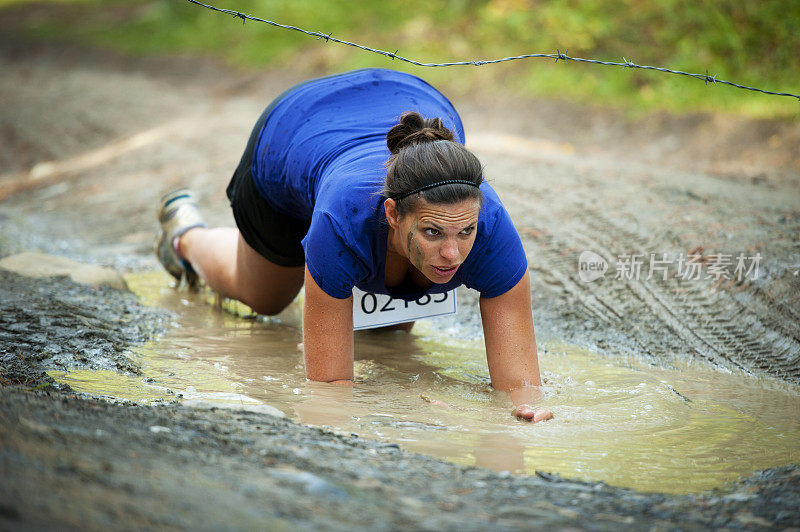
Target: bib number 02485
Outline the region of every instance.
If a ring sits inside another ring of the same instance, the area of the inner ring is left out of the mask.
[[[393,298],[387,295],[370,293],[353,288],[353,326],[354,330],[370,329],[437,316],[457,313],[456,290],[440,294],[425,295],[414,301],[407,301]]]

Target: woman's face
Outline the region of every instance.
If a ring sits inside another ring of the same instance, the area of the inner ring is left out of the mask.
[[[401,217],[397,215],[394,200],[388,199],[385,205],[387,220],[395,232],[393,240],[396,251],[407,258],[426,278],[435,283],[441,284],[450,281],[459,267],[466,259],[475,241],[480,205],[479,200],[473,199],[451,204],[432,204],[422,199],[418,201],[416,210]]]

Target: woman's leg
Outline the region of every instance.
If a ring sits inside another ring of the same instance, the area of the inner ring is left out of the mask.
[[[182,235],[179,242],[179,254],[189,262],[202,279],[213,289],[224,296],[236,299],[248,305],[257,313],[271,315],[281,312],[296,296],[303,284],[305,266],[293,267],[278,266],[260,255],[246,243],[237,228],[193,228]]]

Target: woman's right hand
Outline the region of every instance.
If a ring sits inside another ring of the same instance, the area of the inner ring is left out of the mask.
[[[553,418],[553,415],[551,411],[542,407],[533,407],[527,404],[520,404],[513,409],[512,414],[515,417],[536,423],[542,421],[548,420]]]

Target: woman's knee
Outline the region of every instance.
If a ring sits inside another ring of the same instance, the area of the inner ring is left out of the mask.
[[[262,315],[273,316],[279,314],[289,306],[294,299],[294,296],[290,297],[276,297],[274,296],[262,298],[252,297],[247,298],[242,301],[246,304],[255,312]]]
[[[284,310],[294,299],[303,285],[304,275],[304,266],[294,267],[286,267],[277,265],[260,255],[244,241],[243,237],[239,235],[235,276],[235,284],[237,288],[238,299],[249,306],[257,313],[267,315],[275,315]]]

